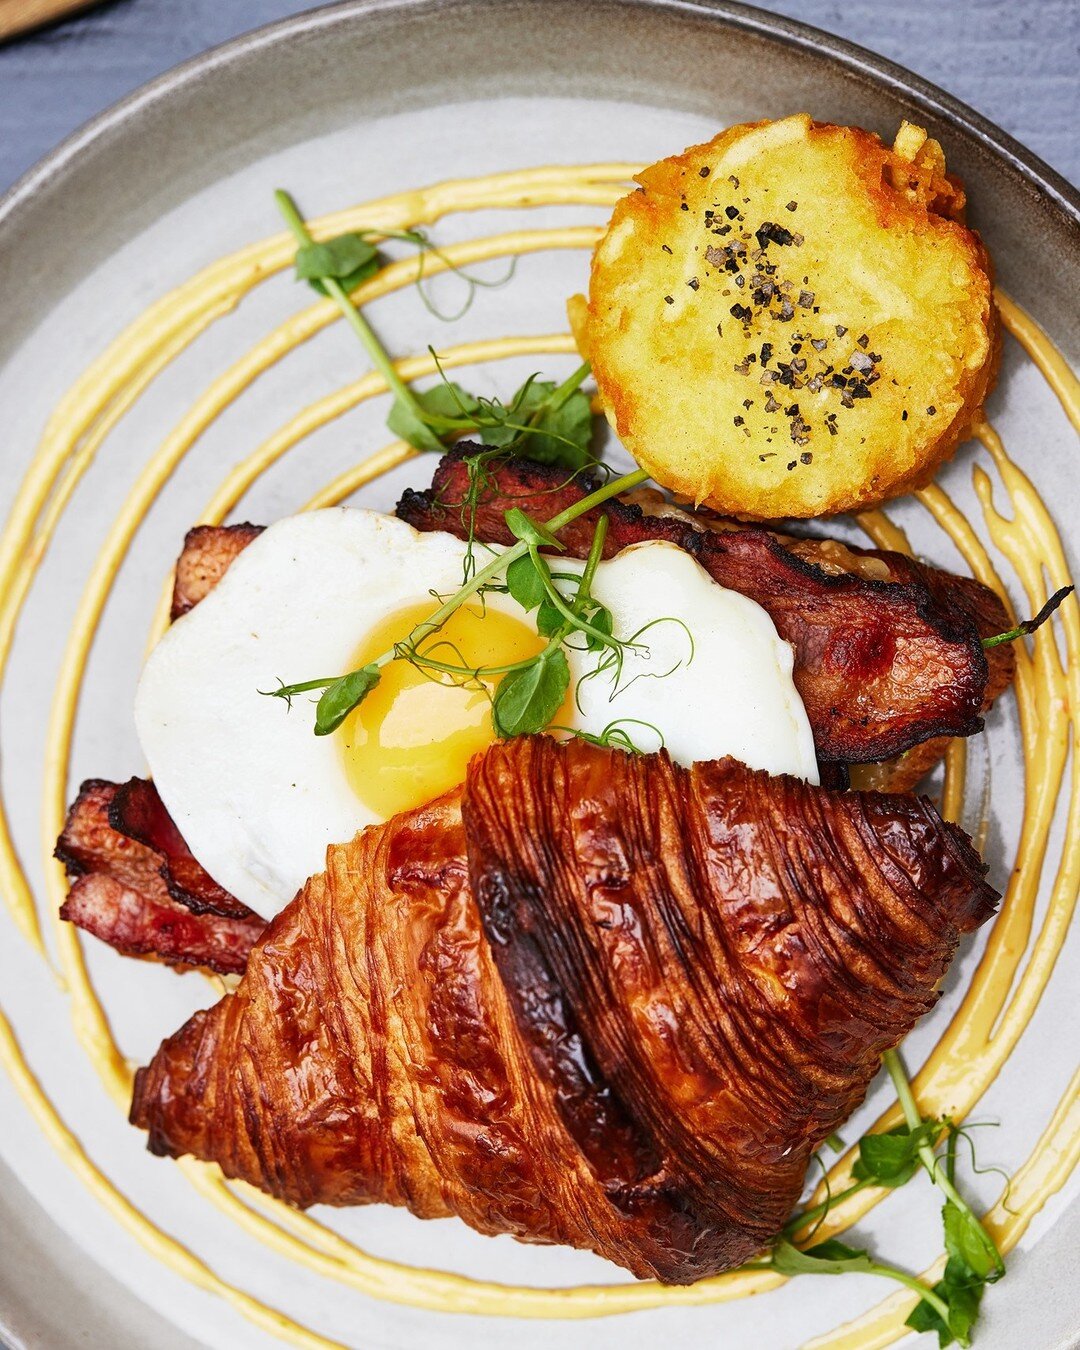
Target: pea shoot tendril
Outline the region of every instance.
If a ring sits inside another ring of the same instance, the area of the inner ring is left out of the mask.
[[[969,1135],[946,1118],[922,1118],[910,1083],[896,1050],[886,1051],[883,1061],[896,1089],[905,1123],[890,1132],[865,1135],[859,1142],[850,1185],[834,1195],[826,1185],[826,1199],[793,1215],[767,1257],[744,1268],[776,1271],[782,1275],[813,1274],[836,1275],[851,1271],[878,1275],[902,1284],[920,1297],[906,1324],[917,1331],[936,1331],[941,1348],[954,1343],[969,1347],[984,1287],[1000,1279],[1006,1271],[999,1249],[956,1186],[956,1149],[960,1137],[971,1147],[974,1168],[974,1147]],[[943,1226],[947,1261],[943,1277],[931,1288],[912,1275],[834,1238],[817,1244],[796,1246],[795,1239],[808,1228],[810,1239],[835,1205],[870,1186],[896,1188],[905,1184],[921,1169],[944,1193]]]
[[[334,732],[373,689],[390,661],[407,660],[436,677],[449,676],[474,683],[500,676],[493,700],[493,722],[500,737],[545,729],[561,707],[571,680],[564,646],[570,634],[580,635],[590,650],[607,650],[618,660],[628,643],[613,636],[610,612],[591,597],[592,580],[603,551],[607,520],[600,515],[586,565],[569,596],[556,586],[540,548],[561,548],[557,532],[617,493],[642,484],[648,475],[639,470],[611,480],[546,522],[534,521],[516,506],[505,512],[506,524],[517,542],[478,569],[474,553],[476,513],[489,462],[496,455],[522,454],[575,471],[594,461],[591,453],[592,417],[588,398],[580,388],[590,370],[585,362],[559,385],[531,376],[508,402],[473,395],[448,380],[432,351],[442,382],[430,391],[417,393],[404,380],[349,293],[380,266],[373,239],[357,233],[316,244],[292,197],[278,190],[275,201],[298,244],[297,273],[338,305],[395,397],[387,425],[418,449],[442,452],[460,436],[481,432],[486,445],[467,460],[471,519],[462,587],[405,637],[363,667],[340,676],[304,680],[264,692],[289,704],[296,693],[318,691],[314,733],[324,735]],[[440,659],[423,646],[464,602],[503,580],[504,587],[529,611],[536,610],[537,630],[548,642],[534,658],[504,666],[472,668],[463,663]],[[405,231],[400,236],[432,248],[428,237]]]

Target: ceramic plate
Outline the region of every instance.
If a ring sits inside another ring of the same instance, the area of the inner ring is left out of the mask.
[[[158,598],[182,536],[230,474],[298,412],[363,373],[363,355],[339,323],[284,353],[205,428],[196,424],[203,391],[311,300],[280,270],[221,311],[130,400],[74,447],[46,548],[50,506],[19,553],[33,578],[17,623],[0,705],[3,805],[44,933],[48,963],[1,907],[0,996],[25,1072],[0,1078],[1,1322],[15,1345],[270,1347],[287,1318],[292,1341],[314,1346],[644,1346],[682,1342],[792,1350],[877,1306],[892,1290],[869,1277],[798,1280],[756,1299],[659,1307],[600,1320],[509,1320],[406,1306],[374,1296],[361,1253],[483,1281],[553,1287],[625,1282],[622,1272],[589,1255],[480,1237],[455,1221],[422,1223],[389,1208],[315,1214],[302,1237],[244,1193],[227,1213],[207,1198],[201,1172],[151,1158],[98,1074],[100,1035],[71,943],[54,925],[46,859],[57,800],[84,776],[126,777],[141,767],[131,716],[133,690]],[[964,179],[1005,290],[1037,319],[1075,367],[1080,356],[1078,203],[1062,180],[972,113],[898,69],[814,31],[736,5],[567,0],[390,0],[320,9],[252,35],[178,69],[103,116],[38,167],[0,203],[0,389],[4,491],[13,497],[34,461],[53,410],[79,375],[158,299],[221,258],[278,233],[271,189],[287,185],[312,217],[441,180],[534,166],[654,160],[736,121],[802,111],[892,134],[904,116],[928,126]],[[986,824],[986,856],[1001,887],[1018,853],[1039,883],[1030,914],[1009,929],[1017,992],[1030,991],[1075,891],[1075,874],[1057,875],[1067,844],[1067,779],[1039,837],[1020,833],[1025,797],[1017,703],[1010,695],[970,753],[967,820]],[[1076,946],[1066,946],[1014,1049],[986,1079],[972,1116],[1001,1124],[979,1136],[981,1157],[1014,1173],[1025,1162],[1068,1091],[1076,1059]],[[446,328],[406,289],[371,306],[389,349],[403,355],[497,336],[565,333],[564,298],[584,283],[588,253],[581,248],[531,252],[506,287],[481,291],[465,318]],[[989,1294],[979,1350],[1052,1350],[1072,1344],[1078,1315],[1071,1245],[1080,1227],[1068,1182],[1025,1220],[1007,1281]],[[1075,437],[1043,378],[1011,339],[989,414],[1065,530],[1075,519]],[[87,939],[84,961],[123,1056],[137,1063],[216,991],[202,979],[121,958]],[[240,494],[231,517],[272,522],[386,442],[384,401],[374,398],[304,436]],[[922,1179],[891,1196],[859,1225],[858,1234],[913,1271],[926,1269],[941,1251],[936,1202]],[[602,222],[604,206],[550,204],[449,215],[433,226],[438,240]],[[995,929],[964,947],[937,1007],[904,1048],[918,1066],[949,1028]],[[920,552],[949,567],[965,563],[924,505],[908,500],[889,510]],[[143,494],[99,619],[88,611],[105,546],[133,489]],[[470,371],[473,383],[506,393],[530,370],[568,371],[571,356],[526,354]],[[971,476],[987,452],[967,446],[941,480],[990,546]],[[405,484],[427,482],[426,461],[374,481],[355,500],[389,509]],[[844,1137],[854,1141],[892,1099],[880,1080]],[[79,691],[69,757],[56,697],[69,683]],[[999,1200],[1001,1177],[987,1172],[967,1184],[984,1209]],[[38,1119],[26,1108],[32,1073],[56,1111]],[[168,461],[182,438],[191,449],[150,487],[146,467]],[[1011,596],[1024,608],[1022,580],[994,553]],[[123,366],[120,352],[97,374],[98,394]],[[321,1252],[313,1264],[296,1261],[297,1243]],[[187,1256],[158,1260],[165,1237]],[[86,1150],[76,1172],[67,1129]],[[999,473],[990,469],[996,503],[1006,503]],[[851,1344],[886,1344],[868,1331]]]

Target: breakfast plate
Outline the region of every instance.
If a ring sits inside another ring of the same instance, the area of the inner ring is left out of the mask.
[[[1074,566],[1075,433],[1063,407],[1080,344],[1071,298],[1080,275],[1076,194],[991,126],[893,67],[811,31],[737,5],[443,2],[351,3],[303,15],[212,52],[141,91],[65,144],[0,202],[0,375],[6,483],[15,506],[3,543],[3,870],[1,1214],[22,1250],[2,1276],[4,1333],[13,1344],[454,1346],[480,1342],[650,1345],[680,1335],[736,1346],[881,1346],[901,1335],[911,1300],[870,1278],[724,1278],[676,1289],[641,1283],[591,1253],[483,1237],[451,1218],[423,1222],[385,1205],[298,1215],[190,1160],[153,1160],[126,1120],[131,1074],[183,1020],[220,997],[220,985],[123,958],[54,919],[66,886],[50,852],[78,782],[104,773],[120,782],[143,764],[131,711],[147,644],[163,629],[163,592],[184,533],[194,522],[275,521],[315,502],[391,511],[404,490],[429,484],[436,458],[386,447],[386,402],[347,326],[294,281],[273,190],[286,187],[329,232],[373,224],[427,228],[483,285],[432,269],[424,308],[413,286],[387,285],[367,309],[387,349],[432,377],[429,344],[470,388],[506,399],[534,371],[562,380],[576,365],[565,300],[586,285],[589,250],[635,169],[738,122],[800,113],[893,136],[905,118],[940,140],[996,265],[1008,333],[981,443],[966,445],[924,494],[886,504],[886,518],[844,522],[844,539],[895,542],[897,528],[936,566],[1000,578],[1019,613],[1033,612]],[[1071,1170],[1078,1146],[1069,914],[1076,897],[1075,748],[1076,611],[1074,601],[1036,639],[1017,686],[929,789],[978,841],[1005,901],[997,920],[964,942],[938,1005],[903,1044],[930,1110],[997,1126],[973,1131],[984,1172],[966,1174],[967,1192],[1008,1249],[1008,1279],[987,1294],[977,1345],[1052,1350],[1075,1343],[1077,1316],[1067,1257],[1080,1225]],[[940,1214],[924,1177],[857,1217],[852,1237],[912,1272],[931,1270],[941,1254]],[[884,1076],[840,1135],[848,1150],[895,1101]]]

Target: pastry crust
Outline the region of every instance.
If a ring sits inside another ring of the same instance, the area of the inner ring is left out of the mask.
[[[638,756],[538,735],[498,744],[473,760],[464,788],[328,849],[326,873],[312,879],[256,944],[236,993],[190,1019],[136,1076],[131,1117],[157,1154],[193,1154],[296,1205],[394,1203],[426,1218],[455,1214],[480,1231],[588,1248],[644,1277],[685,1284],[744,1262],[776,1235],[800,1194],[811,1152],[860,1102],[881,1056],[931,1007],[960,935],[988,917],[997,899],[967,838],[921,799],[830,791],[723,760],[681,769],[663,754]]]
[[[661,484],[684,497],[744,520],[803,518],[869,507],[926,483],[978,417],[995,375],[1001,341],[990,262],[980,237],[963,222],[964,192],[946,172],[941,147],[905,122],[892,149],[864,130],[819,124],[800,114],[780,121],[741,125],[642,172],[639,190],[620,200],[594,256],[588,301],[574,300],[570,313],[583,354],[590,360],[607,413],[628,450]]]

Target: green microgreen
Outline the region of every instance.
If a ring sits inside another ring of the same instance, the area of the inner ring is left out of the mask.
[[[462,317],[470,308],[477,289],[501,287],[509,282],[516,268],[517,258],[510,258],[505,276],[494,279],[482,278],[470,273],[451,260],[422,229],[366,229],[346,232],[327,240],[305,244],[298,249],[295,260],[296,278],[309,283],[316,292],[323,295],[330,294],[323,282],[334,278],[349,293],[378,271],[385,261],[379,253],[379,245],[391,239],[414,246],[419,252],[417,275],[415,285],[422,302],[432,315],[445,322],[452,322]],[[439,309],[430,297],[425,281],[425,264],[428,255],[437,257],[446,269],[466,284],[466,296],[458,310],[450,314]],[[284,212],[288,209],[281,201],[288,194],[280,193],[278,198]]]
[[[347,289],[339,278],[327,274],[317,279],[324,294],[336,303],[346,321],[360,340],[395,398],[423,423],[425,416],[424,410],[410,387],[399,375],[391,359],[357,306],[353,303]],[[275,200],[285,221],[301,249],[312,247],[316,242],[311,235],[292,197],[280,188],[275,194]]]
[[[332,682],[325,690],[318,701],[316,708],[315,735],[328,735],[338,728],[352,709],[379,683],[380,670],[372,664],[352,672]]]
[[[579,386],[590,370],[586,362],[560,385],[531,376],[517,391],[505,409],[495,400],[490,401],[491,426],[483,427],[485,444],[498,447],[511,447],[519,454],[541,463],[555,464],[571,469],[582,468],[591,462],[592,414],[589,400]]]
[[[592,461],[592,416],[589,400],[579,387],[590,372],[585,362],[559,385],[531,375],[506,404],[499,399],[474,395],[448,380],[432,350],[443,383],[425,392],[413,391],[397,372],[390,357],[349,294],[381,266],[376,243],[393,237],[421,248],[417,285],[425,304],[437,314],[423,287],[423,259],[428,252],[437,256],[468,283],[470,300],[477,286],[502,285],[510,276],[491,283],[455,268],[422,231],[353,231],[319,243],[313,239],[293,198],[281,189],[275,194],[277,206],[298,243],[296,275],[336,303],[385,380],[393,398],[388,424],[394,434],[419,450],[440,453],[460,437],[480,433],[488,445],[575,470]]]
[[[569,687],[570,675],[567,659],[562,646],[552,642],[522,669],[504,677],[500,683],[493,702],[493,722],[498,736],[506,738],[542,730],[549,725],[562,705]]]
[[[624,692],[640,679],[666,679],[684,665],[688,665],[694,660],[695,646],[692,632],[684,621],[673,616],[659,617],[645,624],[626,639],[614,644],[604,641],[603,615],[598,615],[598,621],[585,630],[590,638],[595,637],[601,639],[595,645],[589,640],[586,645],[592,650],[607,648],[599,662],[580,677],[575,697],[581,710],[580,692],[587,681],[609,676],[611,687],[609,702]],[[651,651],[644,640],[650,631],[657,627],[672,624],[682,629],[687,638],[688,650],[686,657],[678,659],[665,670],[639,669],[625,684],[622,680],[627,650],[643,654],[647,660]]]
[[[969,1345],[984,1286],[1000,1279],[1005,1273],[1004,1261],[994,1241],[955,1185],[956,1142],[961,1131],[944,1121],[948,1136],[944,1159],[935,1153],[933,1145],[927,1140],[916,1145],[916,1154],[923,1168],[945,1196],[943,1211],[944,1242],[948,1259],[943,1277],[933,1290],[947,1306],[946,1316],[933,1305],[916,1307],[908,1324],[919,1330],[936,1329],[941,1347],[957,1342],[962,1346]],[[905,1120],[913,1134],[923,1125],[909,1080],[896,1051],[887,1051],[884,1062],[896,1089]]]
[[[664,737],[660,729],[653,724],[634,718],[620,718],[608,723],[598,735],[579,729],[552,723],[547,729],[601,748],[616,748],[635,755],[654,753],[664,748]],[[648,750],[637,743],[628,729],[632,727],[642,728],[653,736],[656,743]]]
[[[438,631],[464,602],[496,582],[520,559],[529,558],[535,571],[550,574],[532,539],[557,538],[560,531],[613,496],[644,483],[649,475],[640,469],[611,480],[542,523],[533,521],[518,511],[513,524],[526,536],[496,555],[399,642],[363,668],[342,675],[284,685],[265,694],[289,701],[300,692],[321,689],[328,702],[322,719],[316,709],[316,730],[319,735],[335,729],[374,687],[381,669],[396,659],[480,679],[492,674],[504,675],[495,697],[496,709],[510,676],[515,677],[511,693],[525,670],[535,664],[545,667],[529,679],[537,685],[530,698],[528,682],[521,684],[504,716],[497,716],[497,727],[518,726],[522,732],[543,729],[555,714],[566,690],[553,705],[555,685],[561,677],[558,659],[545,653],[559,647],[565,634],[575,630],[587,632],[599,607],[588,589],[602,550],[607,523],[603,514],[599,517],[590,554],[575,594],[568,603],[559,595],[559,604],[569,611],[559,629],[538,656],[510,667],[472,669],[434,662],[418,648]],[[612,645],[618,641],[597,628],[597,634]],[[545,721],[539,720],[544,708],[552,708]]]
[[[495,728],[502,737],[547,729],[564,701],[569,685],[569,670],[563,650],[572,634],[582,634],[588,649],[621,651],[626,643],[614,636],[612,615],[592,595],[592,582],[603,552],[607,529],[607,517],[600,515],[582,573],[560,573],[558,577],[572,588],[569,594],[561,592],[539,547],[559,542],[515,507],[506,513],[507,526],[529,549],[507,569],[506,590],[529,612],[535,611],[537,632],[548,639],[548,645],[535,660],[537,669],[504,681],[495,697]],[[622,739],[613,729],[608,745]]]
[[[935,1147],[945,1130],[945,1123],[938,1120],[921,1120],[913,1131],[906,1123],[888,1132],[863,1136],[858,1145],[859,1155],[852,1167],[852,1175],[858,1180],[863,1180],[883,1187],[894,1188],[905,1184],[920,1167],[919,1149],[924,1146]]]
[[[477,406],[475,399],[459,386],[448,381],[425,391],[412,391],[420,410],[419,414],[409,405],[396,398],[387,417],[388,430],[418,450],[441,453],[447,448],[445,439],[452,428],[463,416],[457,409]]]
[[[471,394],[447,378],[435,350],[428,348],[443,383],[418,397],[424,411],[419,427],[398,410],[389,420],[390,428],[416,448],[442,450],[455,439],[479,433],[486,447],[575,471],[596,462],[591,449],[593,426],[590,400],[580,387],[591,368],[584,362],[559,385],[531,374],[506,404],[500,398]]]
[[[1030,635],[1045,623],[1075,588],[1072,584],[1058,589],[1047,601],[1033,618],[1022,622],[1012,629],[982,640],[984,650]]]
[[[539,608],[546,595],[545,587],[531,557],[527,554],[518,558],[507,568],[505,581],[508,592],[527,613]]]
[[[577,632],[594,641],[600,647],[609,647],[614,651],[620,651],[627,644],[612,637],[612,625],[606,618],[602,629],[593,622],[594,616],[605,608],[592,599],[584,573],[580,579],[575,577],[576,591],[572,600],[563,596],[555,584],[546,560],[541,556],[535,543],[529,542],[528,559],[532,565],[542,596],[537,613],[537,626],[542,635],[554,636],[565,628],[567,634]],[[599,524],[594,539],[601,533]],[[531,598],[533,591],[530,584],[529,593]],[[606,527],[606,521],[602,516],[601,520]]]
[[[596,569],[602,556],[607,529],[607,516],[599,516],[586,562],[581,574],[561,574],[573,587],[572,594],[564,596],[557,588],[546,560],[539,552],[539,545],[562,547],[552,532],[528,518],[518,507],[505,512],[508,527],[529,551],[512,562],[506,571],[506,590],[528,612],[536,611],[537,632],[548,639],[548,644],[533,660],[532,666],[502,680],[494,699],[493,718],[497,733],[504,737],[547,730],[565,700],[571,678],[564,648],[571,633],[582,633],[588,643],[620,650],[625,644],[614,636],[610,613],[594,599],[591,588]]]
[[[515,538],[525,542],[531,552],[541,547],[546,547],[561,551],[564,547],[552,532],[541,523],[534,521],[520,508],[514,507],[505,511],[505,524]]]
[[[774,1247],[768,1262],[762,1263],[763,1267],[787,1276],[803,1274],[834,1275],[855,1272],[881,1276],[899,1283],[916,1293],[920,1300],[918,1307],[928,1306],[936,1317],[947,1318],[950,1314],[950,1309],[944,1298],[935,1290],[930,1289],[915,1277],[893,1266],[876,1259],[863,1249],[854,1248],[837,1239],[830,1239],[805,1249],[798,1248],[782,1237]]]
[[[420,249],[416,282],[416,289],[425,307],[435,318],[448,323],[456,321],[465,315],[471,307],[478,289],[497,289],[509,283],[516,271],[518,259],[514,256],[509,259],[505,273],[497,278],[483,278],[466,270],[454,262],[432,242],[426,231],[419,228],[388,232],[384,237],[393,238],[416,245]],[[466,284],[465,297],[458,309],[452,312],[447,312],[439,308],[432,299],[425,281],[425,265],[428,254],[438,258],[447,270]]]
[[[596,652],[602,650],[608,643],[604,640],[610,638],[613,633],[613,617],[609,609],[599,605],[591,616],[590,628],[586,633],[586,646],[589,651]]]
[[[476,569],[477,523],[481,504],[486,494],[498,494],[498,484],[491,470],[493,465],[506,462],[509,452],[494,448],[482,448],[465,456],[462,461],[467,477],[467,487],[460,506],[460,518],[466,541],[466,551],[463,561],[463,583],[468,582]],[[495,551],[491,546],[484,544],[490,553]]]
[[[969,1347],[984,1288],[1004,1275],[1004,1264],[997,1247],[955,1185],[957,1143],[962,1137],[971,1149],[974,1165],[974,1146],[968,1134],[946,1118],[923,1118],[919,1113],[909,1080],[895,1051],[889,1051],[883,1058],[898,1095],[905,1124],[887,1132],[867,1135],[860,1139],[850,1185],[833,1194],[823,1162],[815,1156],[825,1175],[826,1199],[793,1214],[766,1259],[748,1264],[747,1269],[773,1270],[783,1275],[816,1274],[836,1275],[851,1271],[879,1275],[904,1285],[920,1298],[906,1324],[917,1331],[936,1331],[942,1348],[954,1343]],[[944,1191],[943,1228],[947,1261],[943,1277],[932,1287],[863,1250],[832,1239],[811,1246],[805,1237],[798,1246],[795,1238],[809,1228],[810,1238],[833,1207],[868,1186],[895,1188],[906,1184],[921,1168]]]
[[[381,264],[376,246],[365,233],[350,232],[325,241],[305,245],[298,249],[295,259],[296,279],[307,281],[319,294],[328,295],[325,280],[334,279],[346,290],[350,292],[378,271]]]

